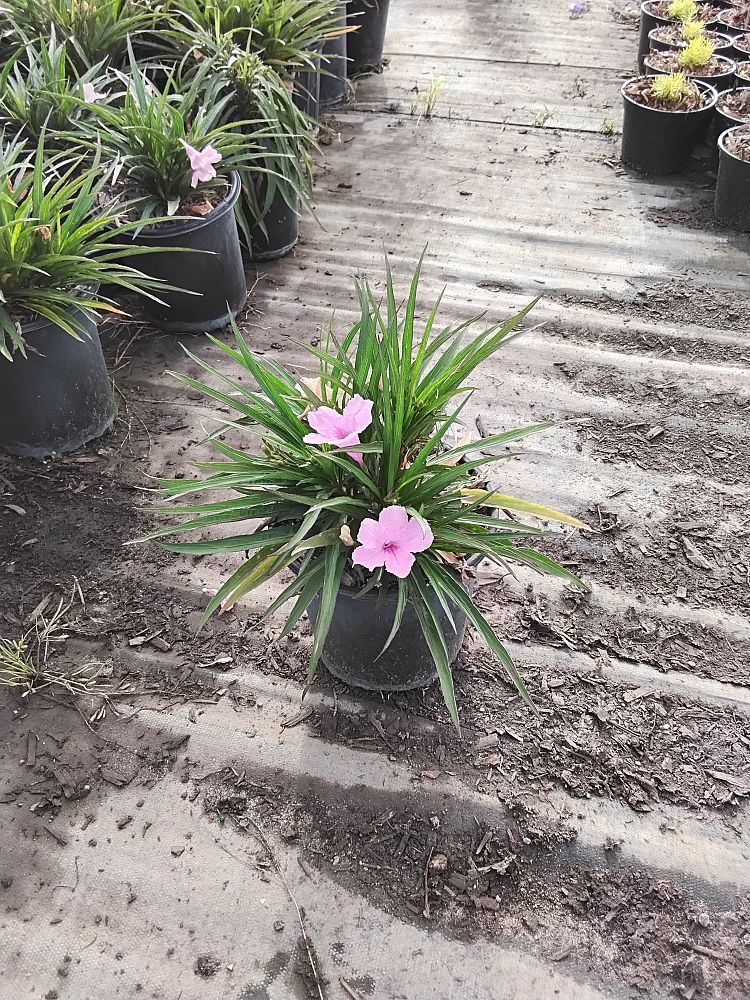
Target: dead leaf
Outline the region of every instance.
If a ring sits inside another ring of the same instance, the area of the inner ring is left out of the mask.
[[[17,505],[9,503],[5,503],[5,507],[21,516],[26,515],[26,510],[23,508]]]
[[[710,571],[714,568],[711,563],[706,559],[695,545],[685,536],[681,536],[681,538],[686,557],[690,563],[702,569]]]

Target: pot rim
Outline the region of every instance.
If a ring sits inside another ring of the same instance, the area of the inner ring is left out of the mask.
[[[736,61],[724,55],[717,54],[712,57],[729,64],[729,68],[722,72],[711,75],[711,79],[720,80],[727,76],[734,76],[736,67]],[[652,53],[650,52],[644,59],[644,64],[648,69],[652,70],[655,68],[649,65],[649,59]],[[686,76],[696,82],[695,77],[701,74],[692,75],[686,72]],[[654,75],[667,75],[666,73],[662,73],[654,72]]]
[[[704,89],[710,92],[711,96],[711,101],[707,104],[699,108],[682,111],[671,111],[664,109],[652,108],[635,100],[625,92],[625,88],[630,84],[643,78],[643,76],[636,76],[624,82],[621,88],[621,95],[623,99],[636,107],[655,114],[676,115],[686,115],[697,114],[703,112],[707,112],[715,108],[719,95],[718,91],[711,85],[702,81],[696,80],[692,80],[699,89]],[[649,79],[655,79],[661,74],[645,74]],[[651,2],[651,0],[646,0],[646,2]]]
[[[745,160],[739,157],[728,149],[727,149],[725,140],[729,134],[743,128],[748,128],[748,123],[741,123],[722,132],[718,139],[718,146],[720,151],[737,162],[750,168],[750,160]]]
[[[750,118],[743,120],[737,118],[731,113],[719,107],[718,101],[716,107],[716,113],[726,118],[737,122],[737,125],[746,125],[750,124]],[[747,81],[747,86],[734,88],[734,90],[722,92],[719,96],[719,101],[724,97],[737,92],[740,91],[750,92],[750,80]]]
[[[721,32],[711,30],[711,33],[716,34],[726,42],[726,47],[734,47],[734,41],[732,37]],[[652,35],[664,28],[670,27],[677,23],[669,21],[664,24],[658,25],[650,30],[648,34],[648,38],[651,39]],[[719,48],[723,48],[725,46],[718,46]],[[665,42],[664,44],[670,44]]]
[[[136,234],[134,230],[129,230],[125,235],[136,241],[151,241],[155,242],[172,239],[177,235],[192,232],[204,228],[211,223],[224,216],[228,211],[232,210],[239,197],[241,185],[239,173],[235,169],[229,173],[230,188],[224,199],[210,212],[204,216],[199,216],[194,219],[160,223],[151,227],[147,225]]]

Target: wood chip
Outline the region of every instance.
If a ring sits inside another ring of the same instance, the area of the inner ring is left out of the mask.
[[[647,441],[652,441],[663,435],[665,432],[665,427],[657,425],[651,428],[646,432],[645,437]]]
[[[685,536],[681,536],[684,552],[688,561],[699,568],[709,571],[713,569],[713,565],[706,559],[695,545]]]
[[[742,794],[750,794],[750,776],[746,779],[739,778],[730,774],[716,770],[708,770],[707,773],[713,778],[720,781],[738,790]]]

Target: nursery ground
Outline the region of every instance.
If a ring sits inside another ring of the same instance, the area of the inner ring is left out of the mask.
[[[367,275],[381,288],[384,251],[403,284],[425,245],[424,306],[444,287],[447,320],[483,311],[496,321],[541,294],[527,334],[483,370],[469,418],[482,435],[552,416],[558,424],[504,466],[503,489],[575,512],[593,530],[548,540],[548,550],[593,584],[585,598],[548,579],[479,570],[479,602],[513,652],[543,715],[535,724],[489,653],[470,635],[455,671],[464,733],[455,735],[437,691],[381,699],[346,690],[322,674],[303,703],[300,699],[310,638],[306,623],[280,642],[280,622],[259,623],[270,589],[197,632],[202,606],[232,561],[174,556],[124,543],[150,529],[149,476],[192,474],[187,462],[205,456],[206,403],[169,376],[170,369],[199,374],[176,340],[133,321],[104,335],[120,408],[113,435],[73,456],[42,464],[0,459],[0,634],[15,636],[64,597],[69,638],[52,661],[68,669],[97,660],[106,680],[106,698],[0,698],[0,999],[59,998],[438,1000],[692,998],[743,1000],[750,994],[750,520],[750,310],[747,303],[750,240],[716,230],[707,211],[714,176],[707,150],[682,177],[650,182],[625,173],[618,161],[619,86],[635,62],[637,6],[593,1],[580,19],[548,0],[400,0],[392,5],[385,72],[359,82],[355,100],[337,114],[316,183],[321,230],[307,220],[295,255],[249,275],[256,288],[241,324],[256,350],[306,373],[307,352],[334,309],[339,330],[354,316],[353,277]],[[426,120],[420,95],[442,78],[434,115]],[[199,338],[184,345],[215,362],[220,353]]]

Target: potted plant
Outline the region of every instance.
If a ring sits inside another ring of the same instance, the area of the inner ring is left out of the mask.
[[[723,225],[735,230],[744,231],[750,230],[750,125],[744,124],[729,129],[721,134],[718,141],[719,155],[719,165],[716,188],[714,209],[716,219]]]
[[[696,2],[696,0],[645,0],[641,4],[641,11],[638,53],[638,69],[643,70],[643,60],[649,51],[649,34],[655,28],[674,23],[684,23],[694,20],[700,21],[707,28],[716,30],[719,23],[718,17],[722,10],[720,6],[705,2]]]
[[[5,9],[5,38],[17,48],[32,39],[43,45],[42,40],[54,33],[61,42],[70,42],[70,55],[80,73],[104,61],[113,68],[128,65],[128,46],[148,37],[153,40],[158,33],[162,15],[160,5],[140,0],[47,0],[14,0]]]
[[[149,81],[133,59],[124,95],[119,103],[97,105],[90,129],[90,142],[100,143],[107,156],[118,165],[114,183],[108,193],[114,214],[118,200],[126,202],[120,218],[131,225],[131,239],[136,246],[170,248],[170,251],[143,260],[143,268],[176,289],[145,305],[148,319],[163,330],[183,333],[200,332],[225,327],[246,302],[247,289],[234,210],[240,194],[239,170],[262,169],[263,141],[270,132],[252,124],[253,131],[241,131],[238,124],[220,124],[229,98],[208,62],[203,63],[187,88],[177,93],[170,73],[162,90]]]
[[[750,123],[750,87],[741,87],[731,91],[727,91],[719,95],[716,107],[716,125],[718,134],[737,125]]]
[[[679,172],[685,168],[694,147],[706,134],[717,99],[717,92],[709,85],[690,80],[682,72],[671,75],[633,78],[625,83],[621,90],[624,106],[622,145],[622,161],[646,174],[663,175]]]
[[[97,317],[101,311],[118,311],[112,300],[96,293],[100,284],[146,294],[160,285],[124,263],[133,250],[114,241],[110,217],[99,211],[99,200],[108,178],[98,159],[86,170],[65,155],[46,152],[43,136],[33,156],[21,142],[0,143],[0,257],[3,263],[0,278],[0,451],[38,458],[71,451],[106,432],[114,418],[112,391],[97,332]]]
[[[237,422],[224,421],[213,442],[221,457],[204,478],[162,481],[163,492],[174,499],[210,491],[211,502],[168,505],[159,509],[182,520],[153,533],[152,540],[222,524],[240,532],[197,542],[160,542],[171,551],[193,554],[247,553],[208,604],[205,615],[227,608],[255,588],[286,571],[290,577],[265,614],[270,615],[288,601],[294,602],[282,634],[288,634],[306,611],[315,628],[309,668],[311,679],[321,659],[333,674],[350,684],[381,690],[403,690],[423,686],[438,678],[453,721],[458,722],[451,670],[468,619],[500,660],[523,698],[529,700],[522,681],[502,643],[472,599],[472,565],[481,557],[505,567],[513,561],[581,586],[577,577],[522,542],[544,532],[515,518],[517,513],[583,527],[575,518],[483,488],[488,466],[507,458],[505,446],[549,425],[526,427],[455,445],[447,444],[471,391],[469,381],[478,366],[509,341],[531,305],[504,324],[476,332],[476,320],[435,331],[436,304],[421,332],[416,327],[418,268],[401,316],[389,272],[384,305],[379,304],[368,285],[358,285],[360,316],[338,346],[332,335],[324,349],[310,348],[319,367],[317,376],[308,380],[252,353],[237,329],[235,348],[213,341],[237,365],[237,381],[191,354],[210,375],[210,385],[181,375],[179,379],[240,414]],[[259,447],[245,450],[221,440],[231,427],[247,432]],[[491,509],[511,512],[500,518],[489,516]]]
[[[737,81],[750,81],[750,60],[736,63],[735,66],[735,76]]]
[[[358,29],[347,37],[347,54],[349,61],[348,68],[350,76],[368,71],[379,72],[382,67],[383,52],[390,0],[350,0],[347,9],[348,24]]]
[[[733,86],[735,65],[732,59],[715,54],[714,45],[704,36],[700,35],[692,39],[683,49],[670,51],[651,51],[644,61],[644,67],[652,73],[665,74],[684,73],[688,78],[699,82],[708,83],[720,92]]]
[[[337,4],[337,15],[339,24],[343,30],[326,40],[322,49],[319,103],[321,112],[329,111],[343,103],[347,93],[347,39],[344,34],[347,29],[347,2],[342,2]]]
[[[651,51],[670,51],[683,49],[694,39],[698,37],[705,37],[714,47],[714,53],[732,58],[734,49],[732,37],[712,31],[707,31],[703,23],[695,20],[685,22],[675,22],[660,26],[652,30],[649,34],[649,45]]]
[[[736,61],[742,62],[750,60],[750,31],[732,38],[734,53],[734,57]]]
[[[750,27],[750,5],[744,4],[743,6],[733,7],[722,11],[718,16],[719,30],[725,31],[729,34],[735,36],[740,36],[747,32]]]
[[[6,133],[16,135],[37,142],[44,133],[47,137],[47,149],[61,145],[59,135],[74,128],[91,113],[91,104],[103,98],[107,83],[102,74],[103,64],[99,63],[80,75],[70,59],[69,43],[58,42],[53,31],[47,43],[36,45],[28,42],[11,54],[0,71],[0,125]]]

